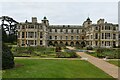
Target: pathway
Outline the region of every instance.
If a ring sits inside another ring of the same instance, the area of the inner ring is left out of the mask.
[[[118,78],[118,67],[105,61],[102,59],[97,58],[83,52],[76,52],[77,54],[84,58],[87,58],[88,59],[88,63],[89,62],[102,70],[113,77],[114,78]],[[70,47],[66,47],[73,50],[75,49],[71,47]],[[120,68],[119,69],[120,71]],[[119,80],[120,80],[120,79],[119,78]]]

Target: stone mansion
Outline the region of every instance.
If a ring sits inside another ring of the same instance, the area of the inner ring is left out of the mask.
[[[58,45],[75,46],[79,46],[83,44],[84,42],[85,46],[100,47],[113,47],[118,46],[118,37],[119,29],[118,24],[107,23],[104,19],[99,19],[96,24],[93,24],[89,17],[83,23],[83,25],[50,25],[49,22],[45,16],[41,22],[42,23],[38,23],[37,19],[36,17],[32,17],[32,22],[28,22],[26,19],[26,21],[22,23],[22,22],[17,25],[18,34],[18,46],[26,46],[24,47],[31,46],[43,46]]]

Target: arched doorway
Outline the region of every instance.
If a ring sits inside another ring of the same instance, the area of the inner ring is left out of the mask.
[[[64,44],[61,40],[60,42],[60,46],[64,46]]]
[[[77,47],[81,45],[80,44],[77,40],[76,45]]]
[[[71,41],[70,46],[74,46],[74,42],[72,42]]]
[[[66,42],[65,45],[68,46],[68,42]]]
[[[56,40],[54,43],[55,46],[58,46],[58,42]]]
[[[52,41],[49,41],[48,45],[50,46],[53,45]]]

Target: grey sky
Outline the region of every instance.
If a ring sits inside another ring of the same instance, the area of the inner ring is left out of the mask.
[[[83,21],[85,21],[88,16],[89,14],[89,16],[93,22],[94,23],[96,23],[98,19],[103,18],[105,19],[105,21],[113,23],[118,23],[118,2],[7,2],[3,5],[2,6],[2,15],[0,12],[0,16],[3,15],[11,16],[12,17],[16,20],[20,22],[24,22],[27,18],[28,21],[31,21],[31,17],[33,16],[38,18],[38,23],[45,15],[49,20],[51,25],[52,24],[75,24],[82,25]]]

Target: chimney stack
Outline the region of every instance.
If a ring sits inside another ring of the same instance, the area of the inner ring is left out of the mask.
[[[36,17],[32,17],[32,23],[37,23],[37,18]]]

